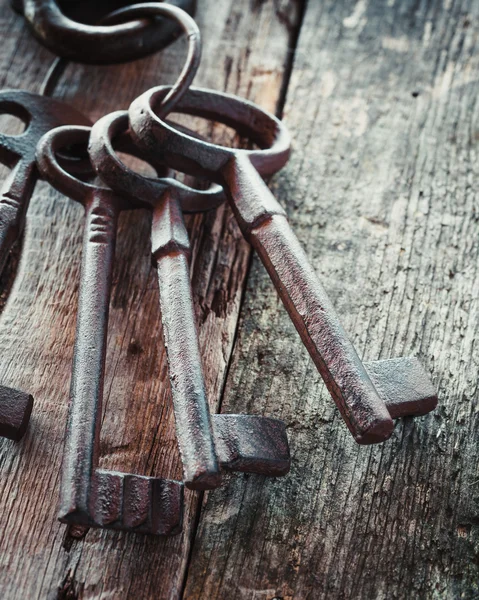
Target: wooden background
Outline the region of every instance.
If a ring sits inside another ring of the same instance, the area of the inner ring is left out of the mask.
[[[240,235],[228,207],[188,220],[194,247],[192,277],[212,410],[270,415],[286,420],[292,452],[292,472],[282,480],[235,474],[222,489],[202,495],[188,492],[183,535],[166,540],[112,532],[69,530],[55,520],[74,335],[83,209],[40,183],[30,208],[22,255],[11,290],[16,261],[1,282],[6,304],[0,319],[0,381],[32,392],[36,402],[30,427],[21,444],[0,440],[0,597],[6,599],[225,599],[229,600],[479,598],[479,402],[477,384],[479,360],[478,195],[479,2],[472,0],[199,0],[197,19],[204,41],[204,58],[195,84],[244,95],[285,118],[295,140],[291,162],[271,183],[361,354],[366,360],[418,354],[439,388],[440,407],[428,417],[398,421],[392,439],[377,447],[359,447],[351,438],[262,267]],[[110,322],[101,465],[176,478],[181,475],[161,335],[155,272],[149,266],[148,213],[139,212],[122,218]],[[123,107],[150,85],[174,81],[186,47],[181,40],[161,54],[127,65],[101,68],[70,65],[54,92],[93,118]],[[2,86],[38,90],[53,57],[31,37],[21,18],[3,1],[0,6],[0,77]]]

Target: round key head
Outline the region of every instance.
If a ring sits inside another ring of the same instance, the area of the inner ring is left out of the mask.
[[[246,154],[260,174],[264,176],[271,175],[283,167],[289,158],[290,146],[290,137],[285,125],[273,115],[251,102],[233,95],[199,88],[190,88],[175,105],[174,111],[220,122],[233,128],[256,144],[260,149],[241,149],[229,148],[204,141],[187,134],[166,121],[158,114],[157,109],[169,91],[169,87],[161,86],[152,89],[143,94],[132,103],[129,110],[130,125],[134,138],[145,151],[164,161],[173,168],[194,175],[207,177],[212,180],[223,184],[221,171],[229,161],[239,154]]]
[[[66,170],[59,160],[58,154],[61,150],[70,146],[87,146],[90,133],[90,127],[72,126],[63,126],[54,129],[45,134],[40,140],[37,146],[36,155],[37,165],[42,176],[56,189],[73,200],[85,205],[93,195],[100,195],[113,197],[121,209],[133,208],[127,198],[121,197],[106,186],[98,185],[80,179]]]
[[[44,134],[52,129],[64,124],[85,125],[91,125],[90,120],[77,110],[66,103],[23,90],[5,90],[0,92],[0,114],[9,114],[22,120],[26,125],[25,131],[17,136],[0,134],[0,161],[11,168],[19,159],[33,163],[35,159],[35,151],[38,141]],[[72,159],[72,165],[76,161]]]
[[[143,176],[131,170],[121,161],[114,148],[113,141],[127,132],[128,128],[128,111],[117,111],[102,118],[92,127],[89,145],[89,149],[92,165],[102,180],[113,189],[136,199],[136,202],[154,205],[160,200],[164,191],[169,190],[175,194],[184,212],[197,212],[209,210],[216,207],[224,201],[223,189],[217,185],[213,185],[207,190],[195,190],[170,177],[151,178]]]
[[[93,64],[107,64],[118,63],[143,57],[160,50],[172,43],[179,35],[178,24],[170,20],[147,18],[151,16],[169,16],[158,2],[126,7],[116,12],[116,16],[111,25],[101,25],[95,26],[77,22],[66,16],[59,7],[56,0],[23,0],[22,3],[16,1],[15,6],[25,17],[34,34],[42,44],[58,55],[77,62]],[[197,0],[169,0],[165,7],[178,8],[194,15]],[[119,0],[117,6],[125,4]]]

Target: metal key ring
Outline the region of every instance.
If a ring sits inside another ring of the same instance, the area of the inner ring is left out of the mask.
[[[148,3],[135,5],[118,10],[114,14],[122,20],[125,15],[139,20],[118,24],[113,18],[110,25],[91,26],[76,22],[62,14],[55,0],[24,0],[21,10],[36,38],[51,51],[60,56],[78,62],[89,64],[112,64],[141,58],[164,48],[174,41],[178,36],[178,28],[176,24],[161,21],[157,22],[145,21],[145,17],[158,15],[172,16],[172,12],[162,9],[167,7],[178,10],[182,9],[193,15],[196,7],[196,0],[169,0],[170,4]]]
[[[186,35],[188,42],[187,54],[183,68],[167,96],[163,98],[160,104],[155,107],[162,115],[167,114],[190,86],[199,66],[201,58],[201,36],[195,21],[183,10],[171,5],[155,3],[145,3],[114,11],[103,18],[102,23],[115,22],[118,18],[141,16],[152,14],[161,14],[177,21]],[[61,76],[68,61],[64,57],[59,57],[52,64],[41,91],[42,95],[49,95]]]
[[[178,21],[188,37],[188,51],[185,63],[174,85],[168,88],[167,92],[156,105],[162,115],[167,114],[188,90],[199,66],[201,55],[201,40],[198,28],[194,20],[184,11],[173,6],[157,4],[141,4],[129,7],[109,14],[105,19],[109,21],[120,16],[142,14],[160,14],[167,15]],[[50,176],[58,178],[58,189],[66,195],[70,195],[76,199],[83,197],[98,187],[89,184],[76,178],[71,174],[58,162],[55,152],[65,145],[65,140],[71,142],[74,137],[80,143],[86,141],[85,130],[89,132],[89,128],[73,128],[65,127],[55,131],[55,135],[46,135],[39,143],[37,154],[45,163],[41,169]],[[214,189],[211,202],[205,210],[217,206],[220,202],[221,189]],[[185,210],[189,209],[187,204],[192,194],[185,193],[190,190],[196,196],[198,192],[173,180],[175,185],[184,187]],[[123,123],[125,130],[128,122],[126,111]],[[54,77],[51,72],[48,78],[53,81]],[[112,158],[116,154],[111,145]],[[158,163],[150,160],[151,164],[156,167]],[[53,64],[53,71],[57,68],[59,64]],[[121,168],[121,161],[117,160],[117,166]],[[158,180],[154,181],[154,185],[158,185]],[[203,196],[208,197],[207,190]],[[103,191],[109,188],[99,188]]]

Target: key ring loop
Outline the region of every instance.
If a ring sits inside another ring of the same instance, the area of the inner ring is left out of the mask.
[[[188,43],[187,54],[183,68],[175,83],[167,94],[154,109],[164,118],[189,88],[193,80],[199,66],[201,58],[201,38],[199,29],[195,21],[187,12],[173,5],[155,2],[156,3],[145,3],[134,5],[114,11],[102,19],[101,24],[115,23],[126,18],[142,18],[146,16],[160,15],[170,18],[178,23],[186,35]],[[49,96],[67,65],[68,59],[59,56],[52,64],[42,87],[41,94]]]
[[[206,177],[221,184],[222,180],[218,176],[219,171],[226,165],[233,155],[239,154],[247,156],[262,176],[272,175],[285,165],[289,157],[291,141],[289,133],[283,122],[273,115],[252,102],[237,96],[207,89],[190,87],[175,107],[175,112],[201,117],[220,122],[231,127],[257,144],[259,148],[247,149],[230,148],[195,138],[169,123],[158,113],[157,105],[161,106],[161,100],[169,95],[168,86],[159,86],[149,90],[135,99],[129,107],[129,116],[133,137],[138,146],[173,168],[191,175]]]
[[[109,14],[104,20],[108,22],[116,20],[120,17],[141,16],[159,14],[170,17],[177,21],[185,32],[188,40],[188,51],[186,60],[183,68],[175,83],[169,90],[157,107],[157,111],[164,117],[175,105],[188,90],[198,68],[201,57],[201,40],[199,30],[195,22],[185,11],[169,4],[145,3],[124,8]],[[49,163],[49,168],[57,171],[57,175],[66,185],[68,189],[74,189],[79,194],[83,194],[88,189],[94,189],[89,184],[76,178],[59,164],[54,154],[56,149],[60,147],[65,136],[71,140],[72,135],[86,136],[85,131],[72,134],[66,126],[62,132],[55,136],[46,134],[38,144],[38,149],[45,147],[42,160]],[[54,86],[63,69],[66,59],[60,58],[57,62],[53,63],[42,90],[44,94],[48,93],[50,84]],[[38,150],[37,157],[41,155]],[[214,205],[219,203],[216,199]]]
[[[182,70],[175,83],[167,95],[162,99],[161,104],[155,107],[160,113],[162,117],[166,116],[189,88],[198,69],[201,59],[201,38],[199,29],[195,21],[187,12],[173,5],[162,3],[143,3],[120,9],[109,14],[104,20],[105,23],[115,22],[119,18],[126,17],[140,17],[160,15],[176,20],[183,30],[186,36],[188,44],[187,56]]]
[[[39,41],[57,55],[78,62],[90,64],[111,64],[137,59],[162,49],[177,38],[177,29],[168,23],[145,21],[144,17],[140,20],[96,26],[88,25],[74,21],[63,14],[55,0],[23,0],[22,4],[14,3],[16,10],[23,13],[28,24]],[[193,14],[196,6],[195,0],[168,0],[177,8],[184,9]]]

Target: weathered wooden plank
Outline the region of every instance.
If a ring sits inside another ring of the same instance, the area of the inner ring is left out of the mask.
[[[224,412],[254,412],[282,418],[288,423],[294,463],[289,477],[274,481],[252,476],[234,476],[231,485],[205,498],[185,591],[184,598],[312,599],[325,598],[477,598],[479,594],[478,349],[478,278],[477,167],[479,68],[478,30],[479,4],[470,0],[426,2],[406,0],[310,1],[303,22],[284,114],[296,142],[291,162],[274,185],[310,258],[325,283],[360,353],[367,360],[405,355],[419,355],[440,389],[440,404],[435,413],[420,419],[398,421],[391,441],[376,447],[359,447],[354,443],[324,387],[257,258],[253,262],[222,407]]]
[[[187,492],[184,534],[174,539],[156,539],[111,532],[89,531],[83,539],[57,522],[56,515],[63,434],[65,425],[74,334],[80,258],[82,208],[40,184],[31,205],[21,264],[0,323],[0,381],[33,392],[36,402],[30,428],[21,444],[0,441],[0,534],[1,598],[177,598],[181,593],[200,496]],[[176,477],[181,475],[174,431],[165,357],[162,348],[156,277],[149,263],[149,215],[140,211],[122,218],[117,252],[108,349],[101,465],[105,468]],[[274,111],[281,98],[283,79],[290,57],[289,47],[299,20],[298,3],[292,0],[270,3],[200,0],[197,19],[204,38],[204,58],[196,84],[236,92]],[[250,250],[242,240],[228,209],[220,208],[216,213],[190,219],[194,250],[193,279],[201,329],[201,343],[207,371],[207,386],[212,407],[217,408],[232,347]],[[160,55],[129,65],[97,68],[69,67],[56,93],[95,118],[110,110],[125,108],[138,93],[155,84],[171,82],[181,67],[184,47],[180,42]],[[40,49],[5,3],[0,9],[0,24],[4,41],[0,58],[0,72],[10,86],[19,85],[35,89],[46,69],[48,53]]]

